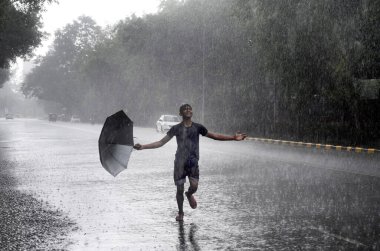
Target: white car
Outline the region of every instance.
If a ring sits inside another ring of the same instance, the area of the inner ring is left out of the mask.
[[[166,130],[167,131],[173,126],[181,122],[178,116],[174,115],[161,115],[161,116],[157,122],[156,124],[156,128],[157,132],[162,132],[163,134]]]
[[[82,121],[80,120],[79,116],[73,115],[70,120],[70,122],[74,123],[78,123]]]

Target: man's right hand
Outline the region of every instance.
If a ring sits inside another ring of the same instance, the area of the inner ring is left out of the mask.
[[[142,150],[142,145],[138,143],[134,145],[133,148],[137,150]]]

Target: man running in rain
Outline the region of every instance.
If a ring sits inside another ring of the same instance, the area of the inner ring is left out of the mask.
[[[213,133],[208,131],[203,125],[196,123],[192,121],[192,114],[193,116],[192,107],[188,104],[182,104],[179,110],[179,113],[182,118],[182,122],[174,126],[168,131],[166,136],[159,141],[144,145],[138,143],[134,145],[134,148],[138,150],[151,149],[158,148],[164,145],[175,136],[177,141],[177,149],[175,157],[174,170],[174,181],[177,188],[176,198],[179,212],[175,219],[178,221],[183,221],[184,214],[183,210],[184,192],[184,184],[186,181],[186,177],[188,177],[190,184],[188,190],[185,194],[189,202],[191,208],[195,209],[198,206],[193,194],[197,191],[199,178],[199,170],[198,166],[199,156],[199,134],[215,140],[220,140],[224,141],[229,140],[236,140],[238,141],[246,139],[246,134],[238,133],[232,136]]]

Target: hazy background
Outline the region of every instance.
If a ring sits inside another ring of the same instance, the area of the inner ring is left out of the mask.
[[[377,146],[379,142],[380,107],[379,38],[377,30],[379,23],[379,2],[374,0],[342,1],[308,1],[294,0],[285,2],[256,0],[210,1],[195,0],[171,1],[138,1],[100,3],[61,1],[61,5],[44,1],[47,11],[42,13],[40,21],[44,22],[46,31],[52,33],[50,47],[43,46],[37,50],[39,56],[33,60],[34,68],[28,63],[21,69],[16,67],[13,89],[20,87],[25,96],[38,98],[44,105],[44,112],[62,114],[68,117],[78,114],[84,122],[92,120],[102,124],[105,117],[124,107],[138,126],[152,126],[160,115],[166,113],[177,114],[179,105],[185,101],[194,105],[195,119],[207,125],[213,130],[230,133],[237,129],[262,137],[348,145]],[[15,105],[3,105],[1,110],[5,113]]]

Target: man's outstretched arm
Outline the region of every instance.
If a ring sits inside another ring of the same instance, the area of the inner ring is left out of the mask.
[[[239,141],[243,140],[248,136],[244,133],[237,132],[235,135],[228,135],[218,134],[210,132],[209,131],[206,135],[206,137],[216,140],[225,141],[230,141],[234,140]]]
[[[167,143],[172,137],[171,137],[167,135],[159,141],[144,145],[142,145],[138,143],[134,145],[134,149],[138,150],[149,149],[159,148],[160,147]]]

